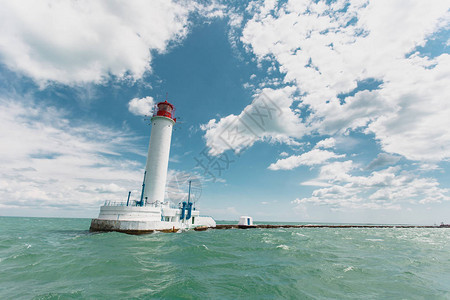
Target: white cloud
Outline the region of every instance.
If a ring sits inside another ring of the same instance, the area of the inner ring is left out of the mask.
[[[292,111],[289,107],[293,101],[293,87],[284,87],[286,88],[275,90],[266,88],[256,95],[254,101],[249,105],[238,115],[229,115],[218,120],[212,119],[206,124],[201,125],[201,129],[205,131],[206,144],[209,148],[210,155],[218,155],[227,150],[232,150],[238,153],[244,149],[251,146],[258,141],[263,141],[284,143],[290,145],[300,145],[292,138],[301,138],[305,133],[301,120],[300,115]]]
[[[281,152],[279,155],[282,157],[286,157],[290,155],[286,152]]]
[[[327,138],[318,142],[315,147],[316,148],[320,148],[327,149],[335,147],[336,141],[332,136],[331,138]]]
[[[42,86],[51,81],[72,85],[90,82],[98,83],[108,79],[111,75],[119,79],[139,79],[150,67],[153,51],[163,53],[172,41],[178,41],[186,36],[189,11],[198,8],[196,4],[189,6],[185,3],[161,0],[149,1],[140,0],[134,1],[49,1],[12,1],[2,0],[0,4],[0,61],[14,71],[20,72],[32,78]]]
[[[439,203],[443,201],[450,201],[449,190],[445,188],[441,188],[435,178],[423,178],[416,175],[414,171],[403,171],[398,167],[390,167],[377,171],[372,172],[367,176],[360,175],[356,176],[352,175],[352,172],[356,172],[360,168],[351,161],[345,161],[343,162],[336,162],[322,166],[318,177],[302,184],[323,187],[313,191],[311,197],[298,198],[292,202],[300,206],[309,203],[329,206],[335,209],[357,209],[361,208],[378,209],[401,209],[401,204],[410,203],[419,204],[434,203]]]
[[[390,112],[395,109],[394,105],[389,103],[382,97],[380,95],[378,91],[369,91],[365,90],[359,92],[352,96],[345,99],[345,104],[340,104],[336,101],[332,103],[331,102],[322,107],[320,112],[316,111],[310,118],[310,125],[313,130],[323,134],[331,135],[336,134],[346,134],[350,131],[365,127],[386,112]]]
[[[434,161],[439,161],[450,157],[450,133],[448,129],[450,125],[450,103],[446,98],[450,93],[450,86],[448,82],[450,75],[450,55],[444,54],[434,59],[428,59],[415,56],[406,61],[389,74],[392,79],[380,93],[385,98],[396,104],[393,110],[387,110],[378,118],[368,126],[366,132],[375,134],[383,149],[387,152],[400,154],[411,160]]]
[[[121,130],[115,130],[92,123],[79,124],[75,118],[69,121],[67,112],[50,106],[46,107],[29,100],[2,97],[0,101],[0,118],[2,122],[0,129],[0,162],[2,169],[0,176],[0,206],[4,212],[7,209],[42,209],[46,210],[55,209],[63,211],[69,216],[72,209],[95,212],[104,200],[126,201],[127,191],[131,188],[138,188],[142,179],[142,165],[135,161],[127,159],[122,155],[130,151],[140,155],[145,153],[145,149],[139,150],[136,139]],[[138,191],[134,189],[132,197],[138,198]]]
[[[251,84],[246,82],[247,83],[245,83],[242,85],[244,89],[251,89],[249,88],[253,89],[255,87]]]
[[[276,162],[271,164],[267,169],[274,170],[290,170],[295,168],[301,165],[311,166],[321,164],[333,158],[341,158],[346,156],[344,155],[338,155],[332,152],[326,150],[316,149],[304,153],[300,155],[294,155],[284,159],[280,159]]]
[[[277,62],[287,84],[295,84],[301,94],[300,108],[308,108],[312,114],[302,123],[301,132],[310,131],[328,135],[341,134],[363,128],[367,134],[373,134],[385,152],[399,154],[411,160],[439,161],[450,157],[450,136],[447,129],[449,125],[450,103],[443,98],[449,94],[450,63],[449,55],[445,53],[433,58],[412,54],[417,46],[424,46],[435,32],[449,25],[450,4],[447,0],[430,4],[416,0],[405,6],[403,1],[338,1],[327,4],[323,1],[289,1],[282,6],[271,1],[262,3],[252,2],[247,9],[253,13],[252,17],[244,26],[241,40],[252,53],[261,61]],[[352,95],[358,83],[372,79],[380,83],[376,90],[364,90]],[[422,16],[417,23],[417,15]]]
[[[149,115],[152,113],[155,103],[153,98],[149,96],[142,98],[133,98],[133,99],[129,101],[128,106],[129,111],[134,114],[137,115],[141,116],[145,115]]]
[[[113,183],[109,183],[111,184],[103,184],[94,190],[97,191],[100,193],[113,193],[122,192],[122,195],[124,195],[126,191],[126,189],[125,188]]]
[[[423,171],[428,171],[443,170],[437,164],[421,163],[422,164],[418,164],[418,170]]]

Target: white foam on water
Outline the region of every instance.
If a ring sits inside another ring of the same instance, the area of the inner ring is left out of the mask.
[[[285,250],[289,250],[290,249],[289,246],[282,244],[283,245],[279,245],[275,248],[279,248]]]
[[[384,241],[384,239],[365,239],[368,241],[379,242]]]
[[[274,241],[272,234],[267,233],[263,233],[262,241],[268,244],[272,244],[274,243],[273,239]]]
[[[64,239],[65,240],[75,240],[81,237],[81,235],[75,235],[75,236]]]
[[[207,250],[209,250],[209,248],[205,245],[203,244],[202,246]]]
[[[306,237],[306,235],[296,232],[293,232],[292,235],[303,236],[301,237]]]
[[[350,266],[346,268],[345,267],[344,272],[346,272],[354,270],[354,267],[353,266]]]
[[[265,243],[269,244],[273,244],[273,241],[270,239],[266,238],[262,238],[262,241]]]

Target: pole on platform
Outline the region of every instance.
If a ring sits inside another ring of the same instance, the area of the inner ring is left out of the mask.
[[[129,206],[129,203],[131,191],[130,190],[128,194],[127,205],[125,206]]]
[[[144,197],[145,181],[147,171],[145,171],[144,174],[144,178],[142,187],[141,196],[139,204],[141,207],[144,206],[143,197]]]

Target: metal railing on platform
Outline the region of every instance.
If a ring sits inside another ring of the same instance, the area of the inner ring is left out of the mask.
[[[104,202],[104,206],[127,206],[127,202],[126,201],[124,202],[107,200]],[[144,206],[148,206],[161,207],[167,205],[167,203],[163,203],[158,201],[154,202],[148,203]],[[128,206],[135,206],[137,205],[137,201],[135,200],[131,201],[129,201]],[[178,206],[172,203],[168,203],[170,208],[176,209],[179,208]]]
[[[127,206],[127,202],[118,202],[114,201],[106,200],[104,204],[104,206]]]

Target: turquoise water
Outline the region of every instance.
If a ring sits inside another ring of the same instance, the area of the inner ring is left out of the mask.
[[[203,232],[163,233],[135,236],[118,233],[88,233],[90,219],[61,219],[0,217],[0,299],[122,299],[126,298],[243,299],[450,299],[450,229],[335,229],[325,228],[226,230],[211,230]]]

